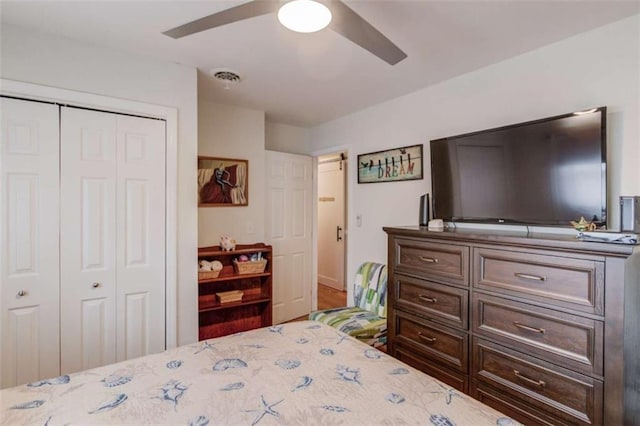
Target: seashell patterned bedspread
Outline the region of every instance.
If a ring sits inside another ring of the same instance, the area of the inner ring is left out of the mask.
[[[409,424],[447,426],[516,425],[511,419],[401,362],[330,327],[314,321],[303,321],[259,329],[184,346],[156,354],[0,391],[0,422],[7,425],[118,424],[246,425],[340,425]]]

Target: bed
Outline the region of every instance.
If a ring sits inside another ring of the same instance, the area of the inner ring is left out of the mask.
[[[245,425],[298,424],[302,425],[411,424],[445,426],[460,425],[516,425],[511,419],[401,362],[330,327],[314,321],[301,321],[249,331],[180,347],[156,354],[0,391],[0,421],[6,425],[23,424],[49,425],[60,424],[180,424],[197,425],[216,424]]]

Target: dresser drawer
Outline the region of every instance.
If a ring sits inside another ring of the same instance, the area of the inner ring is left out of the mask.
[[[483,248],[475,248],[473,253],[474,261],[474,287],[509,294],[559,306],[596,314],[603,314],[604,263],[599,261],[564,257],[552,252],[527,252],[507,251]]]
[[[395,263],[394,267],[397,272],[404,272],[412,274],[418,274],[422,277],[443,280],[450,283],[467,286],[469,282],[469,247],[451,244],[447,244],[424,241],[417,241],[405,239],[395,239]]]
[[[467,375],[441,366],[430,362],[411,349],[398,344],[394,351],[393,356],[397,359],[435,378],[461,392],[468,393],[469,389],[469,379]]]
[[[595,320],[487,295],[475,293],[473,297],[474,316],[472,326],[474,333],[485,336],[512,346],[516,349],[587,374],[603,375],[603,322]]]
[[[394,311],[395,329],[395,343],[410,347],[429,359],[461,372],[468,372],[468,334],[464,332],[437,324],[400,311]]]
[[[426,316],[435,321],[459,328],[468,329],[468,290],[395,274],[395,306],[419,315]]]
[[[506,348],[494,343],[474,338],[473,345],[473,372],[479,382],[484,382],[517,399],[526,401],[530,405],[567,421],[582,424],[602,424],[602,410],[603,387],[602,382]]]
[[[521,401],[511,397],[508,393],[504,393],[481,382],[471,381],[470,386],[470,395],[479,401],[499,411],[512,419],[520,422],[525,425],[557,426],[574,425],[574,421],[563,420],[553,416],[552,414],[536,408],[532,406],[525,401]]]

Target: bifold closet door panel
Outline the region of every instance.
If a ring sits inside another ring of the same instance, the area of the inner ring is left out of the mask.
[[[123,360],[163,351],[165,347],[165,154],[165,122],[158,120],[118,115],[117,120],[117,268],[116,280],[117,296],[117,361]]]
[[[61,372],[65,374],[116,362],[116,160],[116,115],[64,106],[61,110],[61,166],[60,181],[61,223],[61,254],[61,316]]]
[[[55,105],[0,97],[1,139],[0,171],[2,175],[0,209],[0,268],[1,292],[0,387],[5,388],[59,375],[59,260],[58,256],[59,190],[59,108]]]
[[[72,108],[63,108],[61,126],[61,197],[62,209],[61,234],[62,264],[61,301],[63,308],[61,316],[62,372],[68,373],[162,351],[165,347],[165,127],[164,121]]]

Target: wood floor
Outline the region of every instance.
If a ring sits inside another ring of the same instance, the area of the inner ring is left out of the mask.
[[[319,310],[337,307],[342,307],[346,306],[346,299],[347,295],[345,291],[340,291],[324,285],[318,284],[318,308]]]
[[[337,307],[342,307],[346,306],[346,301],[347,295],[346,291],[342,291],[336,290],[330,287],[318,284],[318,310],[327,309]],[[289,322],[302,321],[308,319],[308,315],[307,315],[288,321]]]

